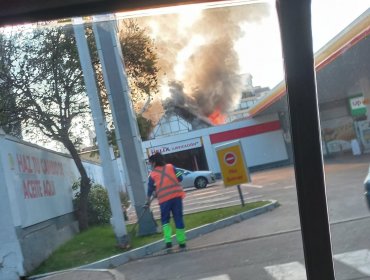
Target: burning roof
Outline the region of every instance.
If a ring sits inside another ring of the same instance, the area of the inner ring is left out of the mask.
[[[167,87],[167,81],[176,81],[169,83],[170,99],[164,101],[164,110],[172,110],[189,121],[200,120],[204,124],[219,124],[225,122],[225,114],[233,109],[239,102],[245,85],[240,74],[239,56],[235,48],[235,44],[243,35],[242,25],[248,22],[257,22],[264,18],[269,12],[270,6],[266,3],[255,3],[251,4],[224,8],[217,8],[188,13],[185,21],[183,21],[182,15],[176,14],[142,18],[142,22],[152,29],[155,43],[157,47],[159,65],[163,76],[159,78],[162,82],[163,87]],[[185,26],[183,22],[191,23]],[[193,16],[190,20],[189,14]]]

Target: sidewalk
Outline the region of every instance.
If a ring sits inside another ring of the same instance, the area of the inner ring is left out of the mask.
[[[47,277],[40,278],[38,279],[51,280],[125,280],[124,276],[117,271],[115,270],[97,270],[91,269],[89,270],[73,270],[62,272],[47,276]]]
[[[283,206],[269,213],[250,220],[246,223],[240,223],[241,221],[266,212],[275,209],[277,205],[276,201],[271,204],[269,209],[257,210],[260,212],[248,213],[247,217],[236,216],[211,224],[187,232],[189,242],[188,243],[190,250],[202,249],[206,252],[213,244],[222,244],[226,239],[229,242],[252,239],[263,236],[267,236],[284,232],[299,231],[300,225],[297,201],[295,191],[288,195],[280,192],[274,193],[269,192],[267,196],[276,198]],[[94,280],[103,280],[110,279],[121,280],[126,278],[116,270],[119,266],[132,260],[140,259],[159,251],[163,248],[162,240],[131,251],[73,270],[64,271],[46,275],[28,278],[31,280],[35,279],[50,280],[85,280],[89,279]],[[348,163],[366,163],[370,162],[370,154],[366,154],[355,158],[351,156],[334,157],[325,161],[325,168],[327,173],[333,172],[332,169],[336,169],[339,173],[346,168]],[[279,177],[290,175],[291,176],[290,172],[282,172],[282,169],[274,169],[268,172],[267,177],[271,177],[275,180],[284,180]],[[331,212],[332,219],[336,221],[343,219],[342,212],[337,214],[333,209],[342,209],[341,207],[334,205],[335,201],[332,201],[333,208]],[[336,176],[327,178],[329,184],[337,186]],[[261,178],[256,184],[262,184],[266,183],[266,176]],[[337,195],[338,189],[329,189],[328,196],[333,190]],[[277,178],[273,177],[273,173],[279,174]],[[290,186],[291,182],[282,181]],[[256,172],[255,174],[256,178],[260,172]],[[198,237],[205,234],[207,236]]]
[[[47,280],[123,280],[126,278],[120,273],[111,267],[117,267],[132,260],[139,259],[163,250],[163,241],[161,240],[142,247],[114,256],[106,259],[71,270],[62,271],[29,277],[28,280],[34,280],[38,279]],[[251,210],[228,218],[187,231],[187,238],[189,241],[203,235],[232,225],[275,209],[279,205],[277,201],[273,200],[268,204],[262,207]]]

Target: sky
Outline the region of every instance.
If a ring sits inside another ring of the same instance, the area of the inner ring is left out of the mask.
[[[253,85],[272,88],[282,81],[284,76],[283,71],[283,62],[278,21],[275,6],[275,0],[266,0],[272,4],[268,15],[257,21],[242,24],[241,28],[243,32],[243,36],[234,43],[234,48],[239,57],[240,74],[249,73],[253,76]],[[370,7],[370,0],[312,0],[312,15],[313,45],[314,51],[318,50],[328,42],[360,15]],[[194,47],[198,47],[203,44],[204,38],[198,37],[194,37],[189,40],[190,44],[181,51],[176,60],[177,64],[174,70],[174,74],[176,78],[183,76],[185,70],[188,66],[187,61],[192,54],[190,50]],[[199,18],[200,14],[199,7],[187,7],[182,9],[182,24],[186,27]],[[159,13],[179,12],[178,7],[173,10],[166,9]],[[156,33],[155,26],[151,32]],[[244,0],[237,0],[240,2],[249,2]],[[251,2],[260,2],[258,1],[248,1]]]
[[[245,35],[237,41],[234,46],[239,55],[240,73],[250,73],[253,77],[253,84],[272,88],[280,82],[284,78],[283,69],[282,56],[279,27],[275,6],[275,0],[256,1],[240,0],[233,1],[238,4],[242,3],[267,2],[271,4],[270,15],[257,22],[244,23],[241,27]],[[315,52],[317,51],[366,10],[370,7],[370,0],[312,0],[312,13],[313,47]],[[159,10],[155,10],[153,14],[180,13],[183,18],[183,23],[189,25],[195,21],[200,15],[199,5],[190,5],[192,6],[167,8]],[[186,58],[190,56],[189,47],[179,55],[179,62],[181,62],[181,56]],[[178,63],[176,70],[177,74],[181,74],[185,66],[184,64]],[[193,38],[193,45],[202,44],[202,38]],[[142,11],[134,14],[145,15],[151,15],[153,11]],[[153,34],[161,32],[153,28]],[[216,6],[220,4],[210,4]]]
[[[275,12],[271,9],[271,16],[263,20],[262,24],[245,25],[244,28],[246,36],[237,43],[236,47],[239,51],[240,55],[242,72],[248,72],[252,74],[254,85],[267,86],[271,88],[278,84],[284,77],[283,70],[280,34],[278,27],[278,20]],[[313,44],[314,53],[327,43],[367,9],[370,7],[370,0],[312,0],[312,22]],[[263,34],[269,34],[267,37]],[[252,36],[253,40],[249,40]]]

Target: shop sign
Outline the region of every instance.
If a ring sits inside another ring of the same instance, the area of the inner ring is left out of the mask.
[[[174,143],[148,148],[147,147],[147,152],[148,156],[150,156],[156,153],[167,154],[183,151],[196,148],[203,147],[201,138],[195,138],[193,139],[187,140]]]
[[[364,103],[364,97],[361,93],[361,95],[359,95],[349,98],[349,103],[350,107],[351,115],[356,117],[366,115],[367,111],[366,106]]]
[[[215,147],[224,183],[225,186],[233,186],[242,184],[250,182],[249,174],[244,155],[240,141],[235,141]]]

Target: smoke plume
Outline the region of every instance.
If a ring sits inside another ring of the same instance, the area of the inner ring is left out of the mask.
[[[265,3],[256,3],[240,6],[236,6],[203,10],[191,26],[182,26],[181,15],[168,15],[144,18],[141,20],[147,25],[158,30],[155,39],[162,76],[162,81],[173,81],[168,84],[171,93],[170,100],[166,102],[167,106],[179,106],[191,110],[197,114],[208,117],[216,111],[223,114],[231,110],[240,99],[244,83],[241,79],[238,55],[234,48],[234,43],[243,36],[241,25],[246,22],[256,22],[269,14],[269,5]],[[202,39],[202,43],[192,47],[191,54],[180,60],[178,55],[187,48],[191,49],[191,41],[197,37]],[[176,69],[182,62],[183,68],[181,77],[177,77]]]

